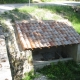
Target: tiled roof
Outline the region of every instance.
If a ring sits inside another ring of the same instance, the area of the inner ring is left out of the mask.
[[[52,21],[48,21],[50,20],[46,21],[39,21],[41,22],[37,21],[31,21],[15,22],[15,23],[18,34],[19,39],[22,46],[24,50],[29,49],[39,48],[48,47],[56,46],[65,45],[76,44],[80,43],[80,35],[73,29],[71,25],[68,24],[68,22]]]

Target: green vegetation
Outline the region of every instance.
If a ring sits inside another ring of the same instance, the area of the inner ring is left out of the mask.
[[[48,6],[36,7],[38,6],[30,7],[25,7],[27,6],[24,7],[19,9],[15,9],[11,11],[4,12],[3,14],[0,14],[0,21],[5,21],[3,20],[11,19],[13,23],[15,20],[26,20],[35,19],[50,20],[65,19],[67,19],[71,22],[74,27],[75,30],[79,33],[80,33],[80,14],[79,10],[78,12],[75,12],[73,8],[69,6]],[[60,61],[57,65],[53,65],[55,64],[53,63],[52,62],[50,66],[47,66],[43,68],[40,70],[38,70],[39,72],[45,75],[49,78],[53,80],[80,80],[80,65],[77,65],[74,61],[70,61],[65,63],[61,62]],[[35,77],[33,76],[29,74],[30,75],[26,75],[26,77],[22,80],[30,80]]]
[[[67,19],[72,23],[75,30],[79,33],[80,33],[80,14],[79,16],[80,12],[74,12],[74,9],[72,7],[68,6],[44,6],[41,8],[46,9],[52,12],[53,13],[55,13],[61,16],[65,19]]]
[[[49,2],[54,1],[56,0],[40,0],[43,2]]]
[[[3,18],[3,17],[12,19],[12,21],[19,20],[34,19],[49,20],[67,19],[71,22],[75,30],[80,34],[80,11],[76,12],[75,12],[73,8],[69,6],[52,6],[48,5],[50,6],[44,6],[40,7],[34,6],[35,7],[30,7],[26,6],[28,7],[25,6],[19,9],[15,9],[11,11],[7,12],[6,12],[0,16]]]
[[[30,8],[25,7],[18,10],[21,12],[27,13],[27,12],[33,16],[34,16],[40,19],[45,20],[51,20],[64,19],[68,19],[72,24],[75,30],[79,33],[80,33],[80,12],[74,12],[74,9],[72,7],[68,6],[44,6],[40,7],[28,7]],[[48,18],[48,16],[49,16],[49,17]]]
[[[34,75],[33,75],[30,73],[26,74],[25,73],[25,78],[21,80],[31,80],[36,76]]]
[[[29,1],[29,0],[0,0],[0,4],[4,4],[13,3],[28,3]],[[58,1],[56,0],[35,0],[37,2],[41,1],[40,2],[42,1],[43,2],[49,2]],[[29,2],[34,2],[34,0],[30,0],[31,1]],[[57,0],[60,1],[67,1],[65,0]],[[80,1],[80,0],[74,0],[76,1]],[[71,1],[75,1],[73,0],[68,0]]]
[[[67,1],[65,0],[40,0],[43,2],[47,2],[58,1]],[[70,1],[80,1],[80,0],[67,0]]]
[[[0,0],[0,4],[12,3],[28,3],[30,1],[28,0]],[[31,2],[33,1],[31,0],[30,0]]]
[[[1,13],[0,19],[3,20],[11,19],[13,23],[15,20],[22,20],[29,19],[30,18],[30,14],[21,12],[17,9],[14,9],[14,10],[6,12],[5,11],[2,15]]]
[[[31,72],[27,74],[25,74],[25,77],[21,80],[34,80],[32,79],[37,78],[41,75],[40,74],[36,74],[36,72],[33,76]]]
[[[46,75],[49,79],[54,80],[80,80],[80,64],[79,66],[76,62],[72,61],[68,61],[68,62],[63,63],[65,62],[57,62],[59,63],[55,65],[54,63],[50,63],[52,64],[48,66],[46,66],[44,68],[37,70],[39,72],[44,75]]]

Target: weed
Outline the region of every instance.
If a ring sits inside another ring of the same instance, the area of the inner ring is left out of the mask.
[[[75,30],[79,33],[80,33],[80,22],[79,24],[80,18],[78,17],[80,17],[79,13],[73,11],[75,10],[71,7],[69,6],[52,6],[48,5],[50,6],[34,7],[36,6],[32,7],[24,7],[18,10],[21,12],[26,13],[27,13],[27,12],[33,16],[37,15],[36,16],[39,18],[37,19],[47,20],[51,20],[56,19],[54,20],[59,19],[63,19],[64,18],[69,20],[72,24]],[[49,17],[47,16],[50,15]]]
[[[40,0],[43,2],[50,2],[54,0],[52,0]]]
[[[30,1],[28,0],[0,0],[0,3],[4,4],[9,3],[28,3]],[[31,0],[30,0],[31,2],[33,1]]]
[[[53,13],[54,14],[55,13],[59,15],[63,18],[68,19],[72,24],[75,30],[79,33],[80,33],[80,13],[76,12],[74,12],[74,9],[70,6],[42,6],[41,9],[47,10]]]
[[[72,61],[68,61],[68,62],[63,63],[65,62],[58,62],[58,64],[54,65],[56,64],[52,63],[48,66],[46,66],[41,69],[37,70],[39,72],[47,76],[49,79],[54,80],[80,80],[80,75],[79,77],[80,73],[80,67],[76,62]]]
[[[36,74],[36,72],[33,76],[31,72],[27,73],[26,73],[24,78],[21,80],[34,80],[32,79],[37,78],[41,75],[40,74]]]
[[[25,6],[21,8],[12,10],[13,11],[6,12],[2,15],[1,16],[5,18],[9,18],[12,19],[13,23],[15,20],[21,20],[34,19],[49,20],[67,19],[71,22],[75,30],[79,33],[80,33],[80,14],[78,12],[74,12],[74,9],[72,7],[68,6],[52,6],[48,5],[50,6],[43,6],[39,7],[35,6],[31,7],[26,6],[28,7]]]

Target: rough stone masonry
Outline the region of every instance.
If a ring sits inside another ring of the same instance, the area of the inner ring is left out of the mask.
[[[5,36],[3,34],[2,27],[0,27],[0,80],[12,80],[12,78],[11,74],[9,61],[6,48],[5,40]]]

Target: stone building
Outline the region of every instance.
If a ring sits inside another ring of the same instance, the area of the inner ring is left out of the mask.
[[[21,21],[17,22],[16,20],[15,24],[17,32],[19,44],[20,44],[23,51],[26,51],[27,60],[28,64],[26,63],[25,62],[26,66],[29,65],[27,69],[31,71],[32,68],[36,66],[36,64],[37,64],[39,68],[39,66],[44,64],[45,65],[49,63],[48,61],[52,61],[51,62],[57,59],[57,60],[60,59],[71,58],[76,61],[79,62],[80,62],[80,36],[73,28],[68,21],[58,21],[48,20],[44,21]],[[40,62],[44,62],[43,64]],[[26,69],[25,72],[27,71]]]

